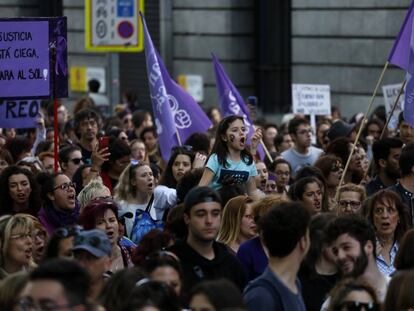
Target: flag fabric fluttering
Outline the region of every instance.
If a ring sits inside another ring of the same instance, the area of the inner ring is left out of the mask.
[[[403,23],[389,55],[388,62],[401,68],[406,71],[406,81],[407,81],[405,93],[405,99],[403,115],[405,121],[414,127],[414,81],[413,77],[414,71],[414,56],[413,52],[414,48],[413,27],[414,5],[414,0],[411,3]]]
[[[144,16],[140,13],[144,30],[145,50],[148,80],[152,105],[158,136],[161,153],[164,160],[168,161],[170,157],[172,147],[179,145],[187,139],[192,134],[196,132],[204,133],[212,126],[211,122],[205,113],[195,100],[176,83],[170,76],[153,44],[147,28]]]
[[[214,67],[216,80],[216,85],[218,93],[219,100],[221,112],[224,117],[231,115],[238,115],[243,117],[245,125],[248,129],[247,141],[249,145],[251,138],[255,131],[253,124],[250,117],[248,109],[243,99],[238,91],[232,82],[229,78],[224,69],[220,63],[217,57],[212,53]],[[257,149],[261,158],[264,159],[265,153],[260,143]]]

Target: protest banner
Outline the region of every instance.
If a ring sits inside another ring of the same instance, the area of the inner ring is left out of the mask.
[[[331,115],[331,110],[330,87],[329,85],[298,84],[292,84],[292,93],[293,113],[298,114],[306,115],[310,115],[311,122],[311,126],[316,132],[316,115]],[[312,140],[314,144],[316,141],[316,136],[312,135]]]
[[[0,18],[0,100],[12,100],[3,106],[8,120],[6,126],[20,128],[22,123],[20,116],[32,119],[25,122],[32,127],[38,116],[33,116],[33,106],[27,103],[39,98],[54,98],[54,148],[55,172],[58,168],[58,130],[57,98],[68,97],[67,43],[67,17],[52,17],[50,18]],[[16,114],[11,115],[14,108],[18,109]],[[19,99],[26,99],[22,102],[15,102]]]
[[[0,128],[33,128],[37,126],[37,118],[39,117],[40,105],[40,100],[32,99],[28,100],[4,100],[0,101]]]
[[[0,19],[0,98],[26,99],[47,98],[51,96],[59,98],[66,97],[68,93],[67,86],[67,55],[66,32],[66,17],[59,17],[57,18],[4,18]]]
[[[386,112],[390,119],[388,125],[389,129],[396,130],[398,123],[398,118],[399,114],[403,111],[404,107],[404,90],[402,93],[395,107],[393,112],[392,112],[393,108],[394,104],[403,85],[401,82],[400,84],[384,85],[382,88],[385,106]],[[390,115],[391,111],[392,115]]]

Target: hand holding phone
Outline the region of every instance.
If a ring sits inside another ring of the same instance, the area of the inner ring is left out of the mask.
[[[99,138],[99,150],[101,150],[109,147],[109,138],[108,136],[104,136]]]

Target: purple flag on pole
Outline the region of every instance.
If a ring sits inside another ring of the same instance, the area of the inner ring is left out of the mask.
[[[407,48],[409,55],[407,68],[405,68],[407,72],[406,75],[407,84],[406,85],[405,99],[403,115],[404,116],[404,120],[408,123],[414,128],[414,81],[413,77],[414,73],[414,38],[412,30],[413,24],[411,19],[411,26],[410,24],[411,31],[410,44]]]
[[[144,29],[145,52],[148,80],[150,90],[150,94],[155,121],[161,153],[164,160],[168,161],[171,152],[171,148],[179,144],[176,133],[176,129],[169,103],[168,102],[168,95],[164,83],[163,78],[158,60],[157,54],[148,31],[145,20],[142,14],[140,13]]]
[[[182,143],[192,134],[196,132],[205,133],[212,125],[211,121],[203,110],[193,97],[186,92],[183,88],[172,79],[167,71],[159,54],[157,52],[158,61],[160,66],[162,78],[164,82],[168,98],[169,103],[177,131],[178,131]]]
[[[410,6],[404,21],[388,58],[389,63],[393,64],[403,69],[408,70],[410,54],[410,43],[411,39],[412,29],[414,10],[414,0],[413,0]]]
[[[192,134],[196,132],[204,133],[212,126],[211,122],[198,103],[173,80],[168,73],[159,54],[154,47],[143,16],[140,12],[144,28],[145,48],[148,77],[150,92],[158,135],[159,135],[159,141],[163,159],[168,161],[172,147],[179,145],[187,139]]]
[[[216,80],[216,85],[218,93],[220,106],[222,115],[225,117],[229,115],[239,115],[244,118],[244,122],[249,131],[247,136],[249,145],[250,144],[250,140],[255,131],[251,120],[249,114],[248,108],[247,108],[243,99],[227,75],[219,61],[216,56],[212,53],[215,72]],[[257,149],[259,153],[261,158],[264,159],[264,151],[261,145],[259,144]]]

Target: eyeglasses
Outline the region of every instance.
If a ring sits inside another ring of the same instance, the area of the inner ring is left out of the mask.
[[[384,214],[384,210],[385,212],[386,210],[389,215],[393,215],[398,212],[395,208],[391,207],[385,207],[387,208],[381,207],[375,207],[374,210],[374,214],[379,216]]]
[[[305,129],[298,131],[297,132],[298,135],[300,135],[313,134],[313,129],[311,128],[307,129]]]
[[[35,303],[32,298],[28,297],[20,299],[17,303],[21,311],[55,311],[70,308],[73,306],[69,304],[62,305],[58,305],[53,302],[49,301],[40,301],[39,303]]]
[[[79,165],[81,163],[82,159],[83,158],[75,158],[68,160],[70,161],[76,165]]]
[[[60,238],[65,238],[79,235],[83,228],[84,227],[76,225],[74,226],[62,227],[55,230],[54,234]]]
[[[336,172],[342,169],[343,169],[343,168],[342,164],[338,163],[334,163],[331,168],[332,173],[333,172]]]
[[[357,210],[361,206],[361,202],[355,201],[339,200],[338,203],[341,208],[341,209],[345,210],[347,206],[350,206],[353,210]]]
[[[53,191],[58,190],[56,189],[60,189],[64,191],[68,191],[70,187],[74,189],[75,189],[76,185],[76,183],[72,182],[67,182],[55,187],[54,189],[53,187]]]
[[[28,233],[24,233],[12,234],[10,237],[10,239],[23,239],[28,238],[32,239],[34,236],[35,235],[31,232],[26,232]]]
[[[180,146],[176,146],[171,149],[172,153],[179,151],[184,151],[191,152],[193,151],[193,147],[190,145],[184,145]]]
[[[381,306],[377,303],[365,303],[354,301],[346,301],[342,303],[335,307],[335,311],[338,311],[343,310],[344,306],[347,311],[379,311]]]

